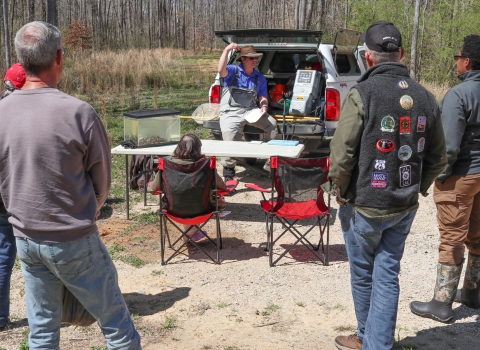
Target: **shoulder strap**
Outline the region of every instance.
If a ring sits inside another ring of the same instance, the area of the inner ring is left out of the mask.
[[[235,77],[232,83],[232,86],[237,86],[238,79],[239,73],[238,69],[238,65],[237,64],[236,69]]]
[[[237,86],[238,78],[239,74],[238,65],[236,67],[236,72],[235,77],[232,83],[232,86]],[[259,78],[257,73],[255,76],[255,78],[253,90],[254,91],[256,92],[258,83],[258,80]]]

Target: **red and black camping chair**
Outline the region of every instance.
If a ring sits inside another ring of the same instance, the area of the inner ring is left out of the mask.
[[[205,254],[211,260],[215,263],[219,263],[219,251],[222,247],[222,242],[218,206],[219,200],[224,200],[217,191],[216,182],[216,157],[203,158],[192,164],[180,164],[172,162],[164,158],[159,158],[158,168],[160,172],[160,212],[161,252],[162,265],[166,264],[173,258],[181,253],[183,248],[187,243],[191,243]],[[216,237],[212,238],[204,232],[206,238],[215,248],[216,254],[215,258],[200,244],[192,240],[187,233],[193,227],[200,231],[211,219],[215,219],[215,227]],[[172,227],[181,234],[172,244],[170,237],[168,226]],[[168,239],[169,247],[173,249],[173,254],[165,261],[166,239]],[[188,229],[184,230],[179,224],[189,225]],[[210,199],[214,196],[214,202]],[[181,240],[186,237],[186,241]]]
[[[323,197],[324,193],[320,185],[327,181],[329,158],[319,158],[305,159],[276,157],[271,157],[270,163],[272,184],[271,189],[265,189],[253,184],[245,184],[249,188],[261,191],[264,199],[260,203],[266,215],[267,246],[270,266],[274,266],[282,258],[294,247],[301,244],[317,259],[328,265],[329,232],[330,212],[330,194],[326,205]],[[273,255],[274,247],[285,234],[290,234],[294,236],[295,242],[287,248],[274,260]],[[311,243],[310,233],[318,226],[320,232],[317,246]],[[279,235],[274,236],[274,217],[282,224],[283,231]],[[270,199],[266,198],[264,193],[271,193]],[[320,247],[322,255],[318,253]],[[310,225],[313,220],[314,224]]]

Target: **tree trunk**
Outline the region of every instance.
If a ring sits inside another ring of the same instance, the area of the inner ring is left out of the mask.
[[[420,4],[421,0],[415,0],[414,26],[412,36],[411,56],[410,71],[410,77],[413,79],[417,78],[416,77],[416,63],[417,49],[418,29],[419,25],[420,9]]]
[[[46,0],[46,22],[56,26],[58,25],[58,20],[57,5],[56,0]]]
[[[35,15],[35,0],[28,0],[28,22],[30,22],[34,21]]]
[[[5,44],[5,51],[6,57],[5,55],[6,61],[6,68],[10,67],[11,63],[10,58],[11,56],[10,51],[10,35],[9,31],[8,10],[8,2],[7,0],[3,0],[3,12],[4,24]]]

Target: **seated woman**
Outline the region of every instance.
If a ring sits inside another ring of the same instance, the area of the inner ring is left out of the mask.
[[[185,165],[191,164],[205,157],[201,153],[201,147],[202,145],[200,140],[195,134],[185,134],[180,140],[177,146],[169,160],[175,163]],[[152,182],[147,186],[147,191],[154,194],[160,189],[160,173],[158,172]],[[197,231],[196,227],[192,227],[187,234],[188,234],[194,242],[204,237],[204,233],[201,231]],[[216,173],[216,185],[218,190],[226,191],[227,187],[221,177]],[[218,205],[220,210],[224,209],[224,202],[219,201]],[[184,225],[184,230],[188,229],[189,225]],[[214,201],[213,195],[212,197],[211,201]]]

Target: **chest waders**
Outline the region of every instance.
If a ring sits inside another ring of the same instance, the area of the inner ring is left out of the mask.
[[[242,141],[243,127],[246,123],[244,117],[246,112],[257,106],[257,94],[258,74],[255,78],[253,89],[241,88],[237,86],[239,73],[238,65],[236,69],[236,74],[231,86],[223,87],[220,105],[220,125],[223,140],[228,141]],[[235,159],[227,157],[222,157],[223,175],[226,178],[233,178],[235,175],[235,167],[236,163]]]
[[[256,91],[258,83],[258,75],[255,76],[255,79],[253,89],[242,88],[237,86],[239,73],[237,65],[236,74],[231,86],[224,87],[222,91],[222,96],[221,100],[220,113],[227,113],[234,112],[238,114],[243,114],[249,110],[257,106],[257,93]]]

